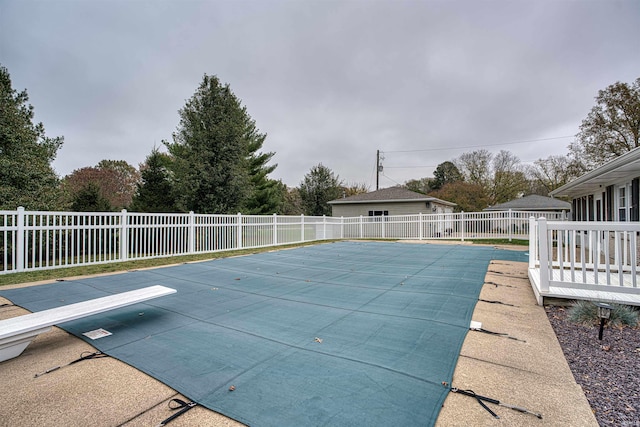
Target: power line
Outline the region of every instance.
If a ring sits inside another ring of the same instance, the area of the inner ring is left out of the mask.
[[[435,168],[438,166],[385,166],[385,169],[400,169],[419,168]]]
[[[402,184],[401,184],[393,179],[387,175],[383,173],[382,172],[382,176],[383,176],[393,182],[398,185],[404,185]]]
[[[403,153],[418,152],[435,151],[454,150],[459,149],[478,148],[496,146],[509,145],[513,145],[526,143],[546,141],[553,140],[569,138],[573,138],[575,136],[571,135],[572,136],[563,136],[547,138],[536,139],[501,143],[476,145],[459,147],[452,147],[436,148],[413,150],[403,150],[383,151],[386,153]]]
[[[412,166],[384,166],[385,169],[421,169],[436,168],[439,166],[437,165],[414,165]],[[534,159],[536,160],[520,160],[521,165],[522,164],[532,164],[539,159]]]

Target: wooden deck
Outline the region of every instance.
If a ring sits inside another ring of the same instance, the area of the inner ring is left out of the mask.
[[[549,291],[540,291],[540,269],[536,267],[528,270],[529,278],[539,305],[545,304],[545,299],[588,300],[608,302],[630,305],[640,306],[640,287],[635,287],[633,277],[630,273],[610,273],[600,272],[596,273],[592,270],[576,270],[572,273],[568,268],[563,271],[555,267],[552,272],[553,276],[549,283]],[[636,285],[640,286],[640,277],[636,276]]]

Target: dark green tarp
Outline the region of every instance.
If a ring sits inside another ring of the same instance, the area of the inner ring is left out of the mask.
[[[122,274],[74,280],[34,287],[0,291],[0,295],[33,312],[156,284],[178,289],[175,294],[60,325],[106,353],[151,375],[200,404],[253,426],[343,426],[434,425],[448,390],[441,383],[450,381],[491,259],[527,260],[522,252],[458,245],[427,245],[379,242],[339,242]],[[114,334],[92,342],[81,334],[100,327]]]

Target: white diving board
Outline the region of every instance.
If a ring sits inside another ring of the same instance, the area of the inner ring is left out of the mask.
[[[156,285],[136,290],[116,294],[28,314],[0,321],[0,362],[19,356],[29,344],[37,335],[50,331],[52,326],[61,323],[100,313],[171,294],[176,293],[176,289]]]

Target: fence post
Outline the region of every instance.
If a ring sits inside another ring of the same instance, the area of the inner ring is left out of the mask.
[[[534,216],[530,216],[529,219],[529,268],[535,268],[536,256],[537,232],[537,224]]]
[[[359,238],[363,238],[363,217],[364,216],[360,215],[359,228]]]
[[[461,234],[461,241],[464,242],[465,240],[465,231],[466,227],[465,218],[465,212],[463,211],[461,211],[461,229],[462,227]]]
[[[276,246],[278,245],[278,236],[277,219],[277,215],[275,212],[273,215],[273,245]]]
[[[304,242],[305,240],[305,225],[304,214],[301,214],[301,240],[299,241]]]
[[[418,223],[419,231],[419,240],[423,240],[423,215],[420,211],[419,216],[419,225]]]
[[[326,215],[323,214],[323,235],[322,239],[325,240],[326,240]]]
[[[195,215],[193,211],[189,211],[188,222],[188,241],[189,239],[188,248],[188,253],[191,254],[195,253]]]
[[[386,239],[385,224],[385,215],[382,215],[381,218],[381,229],[382,227],[381,232],[383,240],[385,237]]]
[[[341,216],[340,231],[340,239],[344,239],[344,218],[345,217]]]
[[[121,210],[120,225],[120,260],[124,261],[128,260],[129,245],[128,242],[128,217],[126,208]]]
[[[508,239],[510,243],[512,240],[512,230],[513,226],[512,209],[509,209],[508,212],[508,228],[509,230],[508,235]]]
[[[540,292],[549,292],[549,276],[552,271],[550,267],[548,245],[548,235],[546,218],[540,217],[538,220],[538,229],[537,231],[539,244],[540,284]]]
[[[16,247],[15,270],[19,272],[24,271],[25,267],[25,242],[26,238],[25,231],[25,208],[21,206],[17,208],[16,214],[17,224],[16,235]]]
[[[242,249],[243,245],[242,236],[243,236],[242,229],[242,215],[241,213],[237,213],[236,217],[237,225],[237,233],[236,237],[237,241],[237,249]]]

